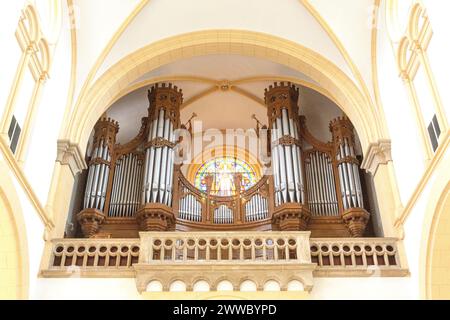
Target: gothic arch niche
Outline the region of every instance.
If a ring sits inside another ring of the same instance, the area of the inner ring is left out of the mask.
[[[211,54],[240,54],[246,56],[254,56],[287,66],[308,76],[330,93],[344,111],[351,119],[360,135],[361,142],[364,151],[372,143],[387,136],[382,130],[380,121],[372,108],[367,107],[372,103],[365,99],[360,91],[351,80],[337,67],[327,60],[316,53],[300,45],[269,35],[245,31],[230,31],[216,30],[196,32],[178,36],[154,43],[134,53],[120,61],[99,78],[77,104],[77,108],[67,126],[66,135],[72,142],[79,143],[82,150],[86,147],[91,131],[97,120],[129,85],[141,76],[163,65],[180,59]],[[182,50],[188,46],[189,50]]]
[[[115,237],[137,237],[136,220],[142,204],[140,192],[147,186],[141,181],[148,168],[142,164],[146,161],[143,152],[154,139],[147,141],[154,113],[152,105],[158,106],[159,100],[152,100],[152,95],[147,96],[147,90],[183,90],[184,103],[179,106],[181,123],[188,129],[195,127],[190,121],[194,113],[199,120],[207,120],[200,134],[203,145],[194,156],[193,161],[182,165],[179,174],[180,189],[173,191],[173,213],[179,216],[174,229],[181,231],[198,230],[232,230],[236,228],[243,230],[272,230],[270,178],[270,173],[266,174],[260,159],[249,148],[227,144],[226,129],[241,130],[245,134],[247,130],[257,127],[263,128],[269,124],[267,102],[260,103],[257,98],[264,95],[264,89],[273,86],[270,77],[244,77],[245,81],[241,79],[226,81],[233,89],[224,88],[223,80],[206,79],[200,75],[193,77],[174,76],[174,85],[159,84],[141,87],[117,99],[95,126],[91,134],[87,150],[87,161],[91,168],[80,181],[76,189],[80,191],[87,182],[84,206],[78,203],[74,205],[73,217],[83,209],[87,209],[86,201],[105,214],[91,214],[89,219],[83,218],[81,223],[97,230],[90,234],[111,235]],[[317,174],[317,184],[308,186],[308,197],[316,202],[312,218],[318,223],[311,224],[314,236],[351,236],[338,215],[339,193],[333,198],[325,193],[339,187],[334,180],[338,173],[331,170],[333,154],[334,128],[341,125],[348,126],[347,134],[351,141],[354,154],[345,157],[354,157],[355,163],[361,164],[362,152],[360,140],[349,120],[342,117],[342,110],[329,98],[308,87],[298,85],[299,102],[300,108],[293,117],[297,120],[301,116],[301,134],[305,140],[302,146],[307,152],[308,173]],[[359,186],[354,178],[365,180],[363,173],[352,164],[348,164],[352,180],[346,181],[346,186],[366,195],[366,205],[358,204],[377,216],[376,201],[367,188],[373,189],[370,179]],[[216,60],[211,65],[227,64],[227,59],[231,59],[238,71],[242,69],[238,63],[256,63],[247,57],[219,55],[213,56]],[[222,137],[213,155],[204,136],[211,130]],[[108,141],[108,148],[114,147],[120,154],[96,152],[99,140]],[[148,164],[164,171],[167,156],[154,154],[155,162]],[[383,235],[376,222],[374,229],[371,222],[365,236]],[[155,70],[155,74],[164,74],[165,69],[176,69],[174,65],[180,66],[180,61]],[[186,59],[187,65],[205,64],[201,57]],[[222,118],[232,115],[234,128],[228,128]],[[211,171],[210,164],[215,167],[225,165],[224,172]],[[222,110],[237,103],[238,118],[233,110]],[[198,182],[198,173],[207,168],[203,181]],[[164,137],[158,137],[160,146],[166,148],[171,142],[164,143]],[[118,184],[125,185],[125,195],[114,187]],[[123,228],[119,233],[111,228],[121,223]],[[213,177],[210,190],[207,186],[206,177]],[[226,175],[226,181],[218,181],[216,177]],[[210,83],[216,83],[217,88],[209,90]],[[286,86],[288,82],[279,82],[275,86]],[[228,185],[230,190],[220,190],[224,185]],[[334,229],[327,229],[334,224],[339,225]],[[126,170],[127,174],[123,176],[120,170]],[[97,190],[98,181],[102,181],[99,187],[101,191]],[[237,182],[243,187],[237,190]],[[274,75],[275,80],[283,75]],[[132,160],[121,158],[130,156]],[[98,198],[98,192],[104,195]],[[133,178],[127,177],[129,172]],[[276,65],[276,70],[282,67]],[[93,190],[91,184],[96,184]]]
[[[315,86],[321,89],[331,100],[336,102],[349,117],[352,121],[358,133],[362,152],[366,152],[372,144],[377,144],[385,135],[382,131],[378,117],[372,108],[366,106],[370,105],[349,78],[342,73],[338,68],[318,55],[303,47],[272,36],[242,31],[205,31],[174,37],[148,46],[120,62],[104,74],[86,93],[79,102],[65,131],[69,140],[79,146],[81,150],[88,150],[86,147],[90,138],[91,130],[97,120],[111,105],[126,93],[131,92],[130,88],[136,85],[134,81],[158,68],[170,63],[185,59],[215,54],[251,56],[280,64],[306,75],[310,80],[311,87]],[[217,37],[217,33],[227,34],[226,43],[240,44],[237,46],[222,45],[223,39]],[[182,50],[184,46],[189,46],[193,50]],[[291,51],[292,46],[296,46],[296,52]],[[388,210],[384,209],[385,214],[389,214]],[[384,181],[389,178],[382,176]],[[381,235],[382,231],[375,234]]]

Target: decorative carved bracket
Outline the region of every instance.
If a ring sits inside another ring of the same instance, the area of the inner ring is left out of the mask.
[[[63,165],[68,165],[70,168],[74,176],[81,172],[83,170],[87,169],[87,165],[84,159],[83,153],[81,151],[78,144],[73,143],[68,140],[59,140],[57,143],[57,157],[56,161],[59,162]]]
[[[376,143],[370,144],[367,151],[363,162],[362,163],[361,167],[373,175],[375,175],[379,165],[386,164],[392,160],[391,151],[391,140],[381,140]]]

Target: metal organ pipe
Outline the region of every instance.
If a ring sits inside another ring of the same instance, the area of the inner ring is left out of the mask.
[[[233,215],[233,211],[225,205],[220,205],[219,207],[214,210],[214,223],[217,224],[232,224],[234,221]]]
[[[116,135],[119,129],[117,122],[108,118],[109,119],[103,118],[96,123],[94,130],[93,151],[91,155],[91,159],[85,191],[84,202],[84,209],[94,209],[103,212],[105,207],[106,195],[111,164],[112,154],[115,142]]]
[[[312,151],[308,152],[305,165],[309,204],[312,214],[316,216],[336,216],[339,214],[339,210],[336,192],[336,187],[334,177],[333,167],[331,159],[327,153],[319,151],[313,149]]]
[[[279,185],[281,198],[281,202],[280,204],[289,202],[288,197],[286,169],[286,161],[285,150],[282,145],[279,144],[280,139],[282,138],[283,132],[281,120],[280,118],[277,118],[275,128],[277,135],[277,141],[276,139],[277,144],[276,148],[278,148],[278,162],[280,169],[280,178]]]
[[[113,185],[110,203],[109,216],[114,217],[133,217],[140,205],[140,201],[143,172],[143,165],[141,155],[133,153],[128,153],[130,154],[121,155],[116,162],[116,168],[113,181]]]
[[[293,162],[291,150],[293,145],[284,145],[283,147],[285,163],[286,163],[286,176],[285,181],[287,190],[289,197],[289,202],[296,202],[295,195],[295,186],[293,170]],[[279,122],[282,128],[283,136],[291,136],[289,130],[289,122],[286,109],[282,109],[282,121]],[[278,118],[277,121],[278,123]]]
[[[246,222],[250,222],[262,220],[267,218],[268,216],[268,204],[267,199],[263,197],[259,194],[255,194],[245,205],[245,218]]]
[[[272,148],[272,162],[274,181],[275,201],[275,205],[278,206],[282,203],[281,189],[280,182],[280,170],[279,161],[278,146],[276,146]],[[278,140],[278,137],[276,128],[275,126],[273,131],[272,129],[272,144],[276,144]]]
[[[149,100],[150,104],[149,113],[149,117],[151,124],[146,146],[144,178],[141,200],[143,205],[153,203],[158,203],[171,208],[172,205],[174,167],[174,155],[175,139],[174,130],[179,127],[179,109],[182,102],[182,92],[175,87],[157,84],[149,92]],[[180,214],[187,218],[187,205],[191,205],[191,209],[194,210],[194,204],[189,197],[180,200]]]
[[[330,124],[330,129],[333,135],[333,142],[335,146],[336,153],[336,157],[338,165],[339,180],[341,181],[341,188],[344,211],[353,208],[363,208],[364,206],[359,170],[358,161],[356,158],[354,146],[354,139],[353,127],[349,120],[345,117],[333,120]]]
[[[275,207],[288,203],[305,203],[304,185],[303,176],[303,170],[299,132],[299,118],[297,105],[299,93],[298,89],[290,83],[286,84],[282,82],[269,87],[265,92],[265,101],[267,105],[270,128],[272,131],[272,161],[274,178],[275,196]]]

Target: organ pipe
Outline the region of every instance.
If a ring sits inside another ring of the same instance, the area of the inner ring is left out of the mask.
[[[128,153],[120,156],[116,161],[112,192],[109,209],[109,217],[131,217],[135,215],[140,205],[140,191],[142,183],[143,167],[143,160],[140,154],[132,153]]]
[[[84,195],[83,210],[77,214],[77,220],[80,224],[84,236],[88,238],[96,235],[101,225],[105,219],[105,207],[109,180],[116,138],[119,128],[119,124],[110,118],[101,118],[96,124],[94,128],[94,133],[91,156],[88,166],[88,172]]]
[[[105,206],[108,181],[111,167],[111,161],[117,133],[119,129],[118,123],[110,118],[103,118],[96,123],[94,130],[94,137],[91,158],[89,165],[89,169],[87,182],[85,190],[84,203],[84,209],[95,209],[101,212],[103,212]]]
[[[142,204],[151,203],[158,203],[170,207],[172,206],[173,183],[174,157],[175,137],[174,130],[180,127],[180,118],[179,109],[182,102],[182,92],[175,86],[164,84],[160,85],[156,84],[149,92],[148,96],[150,105],[149,110],[149,117],[150,127],[146,145],[145,156],[145,162],[144,181],[141,200]]]
[[[314,149],[308,153],[305,164],[306,177],[307,181],[308,199],[309,206],[313,216],[339,216],[339,207],[336,194],[336,187],[332,161],[329,155],[325,153]]]
[[[290,84],[282,83],[276,83],[265,90],[265,99],[268,109],[269,126],[271,130],[272,146],[272,159],[274,179],[275,199],[275,205],[279,206],[286,203],[305,203],[305,191],[303,177],[303,169],[301,155],[301,145],[299,133],[298,99],[299,95],[299,89]]]
[[[176,172],[174,165],[175,130],[180,127],[180,106],[183,100],[181,91],[171,85],[155,85],[148,93],[149,102],[148,117],[144,118],[140,135],[126,145],[115,145],[116,136],[119,129],[118,124],[110,119],[102,119],[96,124],[83,203],[84,210],[78,215],[85,236],[92,236],[105,215],[118,221],[134,217],[144,231],[167,231],[176,225],[175,215],[181,220],[197,223],[230,224],[250,223],[270,219],[275,230],[305,230],[310,216],[321,217],[337,217],[323,221],[337,221],[343,218],[353,236],[362,236],[369,214],[363,209],[364,202],[359,174],[359,164],[356,158],[353,127],[347,118],[338,118],[329,124],[333,135],[332,143],[322,143],[310,135],[298,114],[299,89],[290,84],[276,83],[265,91],[265,99],[268,110],[273,178],[267,176],[265,182],[244,191],[240,189],[242,177],[236,174],[234,183],[238,192],[230,198],[210,195],[212,177],[207,177],[207,191],[204,195],[184,179],[178,168]],[[303,150],[311,144],[311,149]]]
[[[359,172],[359,162],[356,158],[355,149],[355,139],[353,126],[346,116],[333,120],[330,124],[330,131],[332,132],[334,149],[338,170],[341,189],[341,194],[344,212],[342,213],[342,217],[348,228],[350,233],[354,237],[362,237],[369,219],[370,215],[364,208],[364,201],[362,193],[361,182]]]
[[[275,207],[272,216],[272,223],[276,229],[291,231],[306,230],[307,224],[310,218],[310,212],[307,206],[305,192],[304,169],[302,157],[302,142],[300,138],[300,123],[298,103],[299,95],[299,89],[290,83],[276,83],[265,90],[265,102],[268,112],[269,129],[271,130],[271,151],[273,175],[274,203]]]
[[[333,141],[336,157],[340,182],[341,180],[341,195],[343,202],[344,210],[347,210],[351,208],[363,208],[364,204],[359,173],[359,162],[356,158],[355,151],[355,139],[353,131],[353,126],[346,116],[333,120],[330,124],[330,129],[333,135]]]

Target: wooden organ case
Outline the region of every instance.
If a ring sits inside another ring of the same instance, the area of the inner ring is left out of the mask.
[[[180,107],[183,101],[182,91],[170,84],[157,84],[148,93],[149,103],[148,116],[142,119],[142,124],[139,134],[127,144],[115,144],[120,125],[112,119],[100,119],[94,129],[94,137],[82,211],[76,216],[84,237],[136,238],[139,231],[231,231],[235,230],[282,231],[297,231],[310,230],[313,237],[364,237],[370,214],[365,210],[359,162],[356,157],[354,127],[346,116],[333,120],[330,124],[332,142],[321,142],[308,131],[305,118],[299,116],[298,102],[300,90],[290,83],[276,83],[265,90],[265,101],[268,112],[269,132],[268,147],[270,151],[272,174],[264,176],[250,189],[227,196],[218,196],[210,193],[212,181],[207,181],[207,191],[199,190],[183,176],[179,166],[174,163],[176,142],[174,131],[180,127]],[[235,185],[239,186],[243,177],[239,174],[233,177]]]

